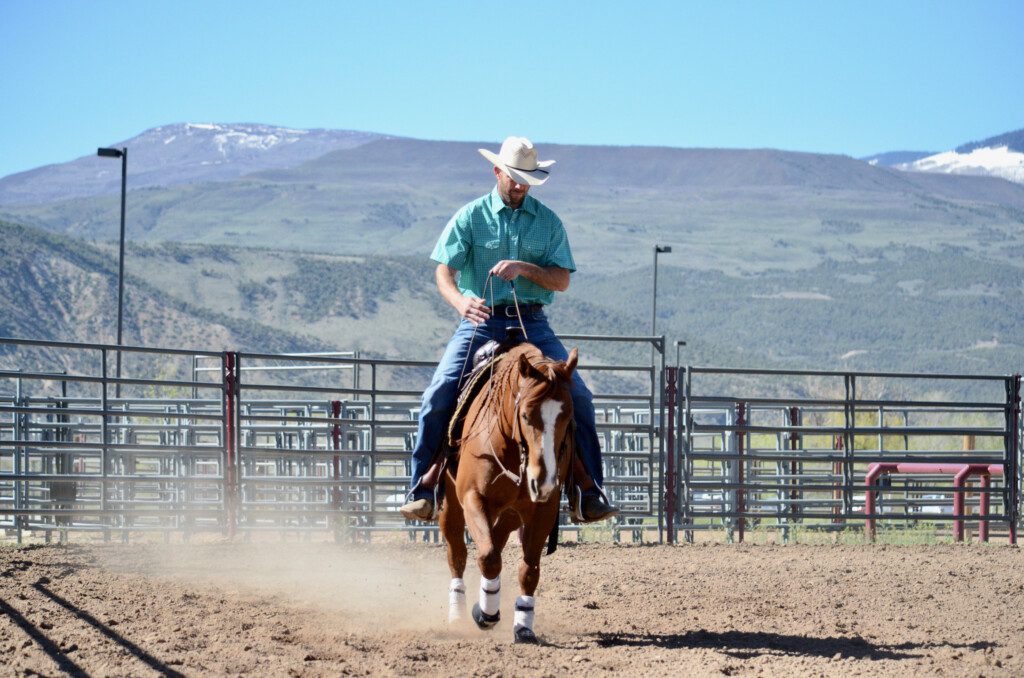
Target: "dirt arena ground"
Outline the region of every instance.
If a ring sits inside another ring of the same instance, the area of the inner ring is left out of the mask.
[[[1024,557],[1019,549],[1002,546],[766,546],[724,545],[644,546],[568,545],[543,561],[536,624],[541,646],[512,645],[511,606],[518,589],[511,566],[504,577],[502,622],[494,629],[450,628],[445,624],[448,575],[442,547],[423,544],[357,546],[281,541],[256,544],[221,543],[0,547],[0,675],[410,675],[537,676],[592,675],[891,675],[1024,676]],[[479,580],[474,566],[466,575],[472,601]]]

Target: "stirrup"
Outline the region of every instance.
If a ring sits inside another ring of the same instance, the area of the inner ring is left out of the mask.
[[[574,524],[584,524],[582,512],[582,491],[578,485],[573,485],[570,491],[569,503],[570,505],[570,521]]]
[[[432,522],[437,521],[439,513],[443,508],[443,503],[445,496],[445,481],[443,475],[435,485],[433,489],[433,511],[430,520]]]

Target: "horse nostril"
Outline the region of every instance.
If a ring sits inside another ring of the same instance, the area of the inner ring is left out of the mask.
[[[529,486],[531,494],[535,497],[539,495],[539,490],[538,483],[536,478],[531,478],[529,482]]]

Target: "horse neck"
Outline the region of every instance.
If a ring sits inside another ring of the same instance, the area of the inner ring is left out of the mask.
[[[513,439],[513,425],[518,405],[518,371],[514,368],[515,364],[510,356],[504,368],[496,372],[489,384],[478,397],[476,402],[470,408],[465,438],[475,435],[484,435],[492,437],[492,442]],[[495,423],[493,427],[485,426],[492,417]],[[506,407],[506,402],[510,399],[514,400],[511,407]]]

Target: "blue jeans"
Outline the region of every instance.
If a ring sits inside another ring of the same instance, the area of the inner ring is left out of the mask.
[[[477,327],[463,318],[450,341],[429,385],[422,396],[416,446],[412,454],[411,495],[415,498],[431,497],[431,491],[415,487],[428,468],[445,435],[457,401],[459,380],[465,364],[467,373],[472,367],[472,354],[481,346],[491,339],[502,342],[519,330],[518,319],[493,316]],[[586,469],[599,487],[603,484],[603,474],[600,445],[597,435],[592,393],[575,370],[571,386],[578,452]],[[536,346],[546,357],[557,360],[566,360],[568,352],[552,330],[542,310],[522,316],[528,341]]]

